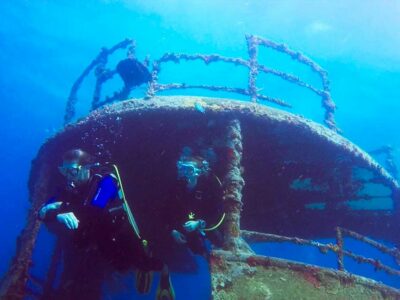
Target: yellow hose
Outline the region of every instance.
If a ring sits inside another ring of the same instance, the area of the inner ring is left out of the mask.
[[[223,222],[225,218],[225,214],[226,215],[224,212],[219,222],[214,226],[209,228],[205,228],[204,231],[212,231],[218,228]]]
[[[116,173],[116,174],[120,188],[122,200],[123,200],[123,207],[127,214],[129,222],[138,238],[141,239],[140,234],[140,232],[137,224],[134,218],[131,210],[126,199],[122,183],[118,167],[114,164],[112,165]]]

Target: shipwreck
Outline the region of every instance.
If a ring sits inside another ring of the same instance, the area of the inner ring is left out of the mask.
[[[391,256],[400,265],[400,250],[375,241],[385,240],[394,244],[398,242],[400,229],[399,186],[395,178],[390,174],[367,153],[342,136],[334,120],[335,104],[331,98],[327,72],[306,56],[285,46],[250,34],[246,37],[248,58],[235,58],[218,55],[169,53],[152,62],[150,79],[144,99],[128,99],[131,87],[127,83],[122,89],[107,97],[102,96],[102,85],[118,74],[117,70],[108,67],[108,59],[114,52],[132,47],[132,40],[125,40],[111,48],[103,48],[73,85],[67,104],[64,128],[44,143],[32,164],[29,185],[31,206],[25,227],[17,240],[17,250],[8,270],[1,282],[0,293],[2,299],[23,299],[29,293],[26,287],[30,277],[33,250],[41,223],[36,217],[36,212],[50,193],[49,188],[59,177],[56,167],[63,152],[73,147],[80,147],[118,165],[125,181],[134,182],[142,187],[141,191],[125,188],[129,199],[146,199],[140,202],[133,200],[131,204],[139,226],[145,228],[147,236],[156,236],[156,226],[141,226],[156,213],[161,204],[163,189],[154,190],[151,178],[157,173],[157,182],[169,183],[171,165],[184,144],[196,137],[211,136],[230,154],[224,162],[225,174],[221,177],[224,193],[222,200],[226,217],[221,227],[224,239],[223,248],[213,248],[209,261],[211,276],[212,295],[214,299],[253,299],[294,299],[300,296],[310,299],[335,299],[348,295],[361,299],[400,299],[400,291],[376,281],[347,272],[344,258],[348,257],[359,262],[373,265],[378,270],[399,277],[400,270],[386,265],[376,259],[362,256],[345,249],[344,237],[350,237],[366,243]],[[173,63],[183,63],[187,61],[199,61],[205,64],[224,63],[248,69],[247,88],[181,83],[159,83],[159,74]],[[260,72],[274,76],[313,92],[320,98],[325,117],[323,125],[288,111],[270,107],[269,103],[290,109],[290,104],[280,99],[263,94],[257,86],[257,78]],[[279,258],[259,255],[251,247],[251,242],[284,242],[315,247],[323,253],[334,253],[337,258],[337,270]],[[294,75],[273,69],[259,63],[259,50],[262,46],[279,52],[308,67],[319,76],[322,88],[317,88]],[[75,121],[75,109],[81,84],[92,71],[96,78],[91,114]],[[164,91],[198,89],[230,93],[249,99],[243,100],[197,96],[161,95]],[[335,238],[335,243],[322,243],[314,240],[323,237]]]

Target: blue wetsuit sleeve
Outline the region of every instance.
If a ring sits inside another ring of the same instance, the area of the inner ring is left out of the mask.
[[[118,194],[118,187],[116,181],[111,175],[107,175],[99,182],[97,190],[94,196],[91,201],[91,205],[101,208],[102,208],[106,207],[108,203],[116,198]]]

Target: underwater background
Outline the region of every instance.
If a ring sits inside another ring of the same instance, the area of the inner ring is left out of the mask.
[[[29,205],[27,182],[31,163],[43,141],[62,128],[66,101],[72,84],[103,46],[110,47],[125,38],[135,38],[139,60],[150,54],[150,60],[158,58],[167,52],[218,54],[235,57],[247,57],[245,34],[254,34],[285,44],[309,57],[328,71],[332,96],[338,107],[336,121],[344,136],[367,151],[389,144],[395,149],[395,159],[399,162],[400,58],[400,1],[369,1],[241,1],[229,0],[111,1],[36,0],[22,1],[2,0],[0,4],[0,130],[2,168],[0,183],[1,210],[0,217],[0,275],[4,274],[14,253],[16,237],[23,227]],[[210,82],[244,87],[247,83],[247,74],[242,70],[227,77],[224,67],[204,67],[194,62],[177,65],[174,72],[165,75],[165,81]],[[322,123],[321,99],[301,90],[285,89],[284,84],[265,80],[263,93],[281,97],[293,105],[292,111]],[[206,263],[198,258],[200,266],[198,274],[172,274],[178,299],[208,299],[210,291]],[[258,252],[336,268],[335,258],[322,255],[309,249],[283,245],[264,246],[258,243]],[[295,66],[289,58],[283,58],[277,54],[260,52],[263,61],[267,66],[295,74],[312,82],[315,78],[305,70]],[[400,289],[400,279],[374,272],[372,267],[349,263],[345,264],[349,271],[379,280]],[[45,243],[40,243],[33,270],[39,278],[50,248]],[[133,291],[133,282],[124,279],[124,287],[108,292],[116,299],[128,299]],[[78,105],[78,112],[81,117],[88,112],[92,91],[84,86]],[[363,245],[347,242],[350,248],[368,256],[377,257],[375,252]],[[186,91],[173,93],[215,96],[231,96],[201,91]],[[140,98],[145,90],[140,88],[131,95]]]

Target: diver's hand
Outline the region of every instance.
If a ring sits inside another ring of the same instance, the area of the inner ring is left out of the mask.
[[[79,224],[79,220],[76,217],[73,212],[67,212],[69,213],[65,213],[59,214],[57,216],[57,220],[61,223],[65,225],[68,229],[77,229]]]
[[[176,230],[172,230],[171,234],[175,241],[179,244],[185,244],[187,242],[185,236],[183,234]]]
[[[205,221],[200,219],[199,220],[195,220],[187,221],[183,226],[184,229],[188,232],[192,232],[196,230],[200,230],[200,231],[204,229],[205,227]]]
[[[53,202],[55,203],[51,203],[44,206],[40,209],[39,214],[40,219],[44,220],[43,219],[45,218],[46,214],[49,210],[54,210],[58,209],[62,206],[62,202]]]

